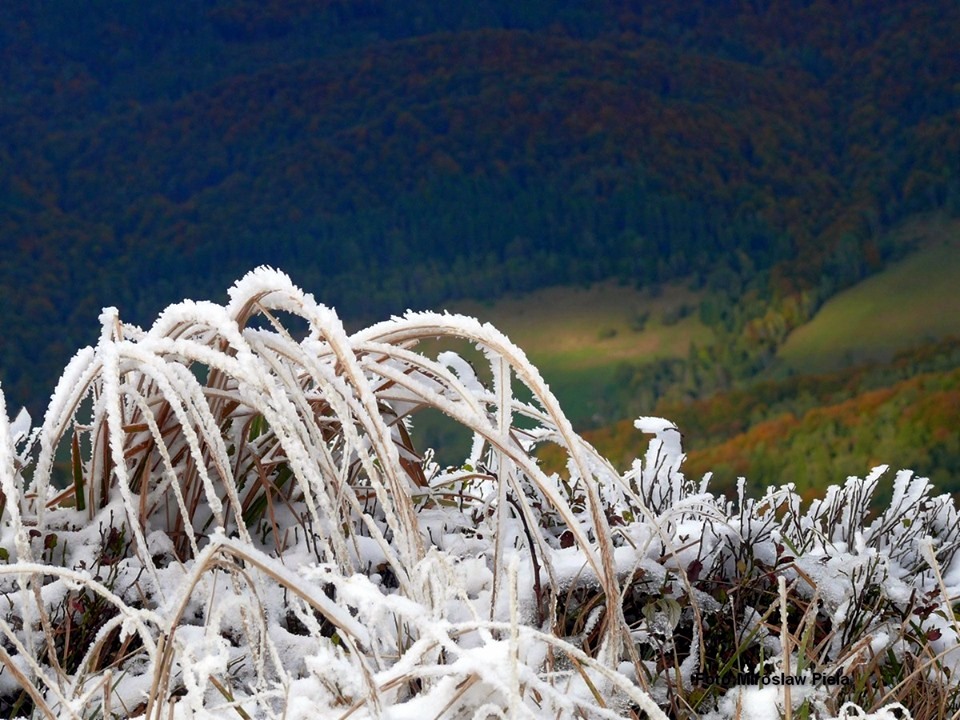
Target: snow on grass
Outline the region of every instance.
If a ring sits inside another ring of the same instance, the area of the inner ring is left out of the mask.
[[[897,473],[892,505],[874,514],[869,501],[886,468],[845,482],[805,509],[791,486],[770,488],[761,498],[714,496],[707,482],[684,478],[679,430],[669,420],[639,418],[637,428],[653,436],[645,454],[622,476],[575,432],[535,367],[497,329],[462,316],[410,313],[348,336],[336,314],[272,269],[260,268],[233,286],[227,306],[186,301],[170,307],[148,331],[124,325],[114,310],[104,311],[100,343],[75,355],[58,385],[39,431],[23,413],[10,424],[0,394],[0,594],[0,716],[194,718],[746,717],[892,717],[900,700],[920,719],[957,709],[958,629],[951,605],[958,591],[960,524],[953,501],[907,473]],[[472,451],[460,466],[440,468],[417,442],[415,415],[424,408],[438,410],[473,433]],[[479,347],[491,371],[481,375],[449,349],[434,357],[417,352],[419,342],[439,337]],[[538,445],[556,443],[569,455],[565,476],[544,474],[535,457]],[[297,340],[281,322],[290,313],[306,322],[306,335]]]

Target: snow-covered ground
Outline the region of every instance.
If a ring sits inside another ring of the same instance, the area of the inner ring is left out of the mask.
[[[0,580],[0,712],[47,717],[439,718],[644,717],[778,718],[803,710],[810,717],[905,717],[895,685],[922,682],[950,694],[959,660],[953,602],[960,591],[960,525],[953,502],[907,472],[895,473],[893,502],[885,512],[871,515],[870,499],[886,468],[831,488],[806,508],[792,487],[771,486],[761,498],[714,496],[706,479],[685,478],[679,429],[667,420],[640,417],[637,430],[650,436],[645,453],[622,475],[575,433],[536,368],[496,329],[467,317],[415,312],[348,335],[334,311],[317,303],[279,272],[261,267],[234,285],[227,306],[187,301],[168,308],[148,331],[125,325],[113,310],[104,311],[101,342],[78,352],[63,374],[41,425],[22,413],[10,424],[0,394],[0,487],[3,493]],[[416,443],[416,413],[429,406],[474,433],[473,450],[457,467],[440,467]],[[488,362],[476,369],[452,351],[423,356],[416,344],[437,336],[478,346]],[[545,474],[534,454],[542,443],[558,443],[568,455],[565,474]],[[295,339],[281,322],[290,313],[304,319],[308,333]]]

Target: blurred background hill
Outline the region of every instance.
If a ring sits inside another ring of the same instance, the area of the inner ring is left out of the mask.
[[[951,1],[652,1],[426,0],[199,0],[195,2],[137,3],[8,0],[0,8],[0,377],[10,408],[26,404],[37,417],[70,353],[95,340],[100,307],[115,304],[127,321],[143,324],[180,297],[223,299],[228,284],[257,263],[276,265],[355,325],[412,307],[464,308],[500,323],[540,364],[581,428],[595,428],[597,441],[629,454],[638,442],[615,424],[632,414],[664,413],[685,430],[694,468],[771,483],[789,480],[812,486],[881,461],[914,468],[958,490],[958,312],[960,184],[960,6]]]

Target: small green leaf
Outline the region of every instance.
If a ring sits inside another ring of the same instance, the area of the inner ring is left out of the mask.
[[[268,428],[268,425],[265,418],[261,415],[258,415],[252,419],[250,423],[248,437],[248,441],[252,441],[264,434]]]

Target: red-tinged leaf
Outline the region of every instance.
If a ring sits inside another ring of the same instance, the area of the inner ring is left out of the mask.
[[[703,563],[699,559],[695,559],[687,566],[686,573],[690,581],[695,581],[698,579],[703,568]]]
[[[941,631],[937,629],[932,629],[926,633],[926,639],[932,642],[940,639],[942,635]]]
[[[571,548],[574,544],[574,534],[569,530],[565,530],[560,536],[560,544],[561,548]]]

